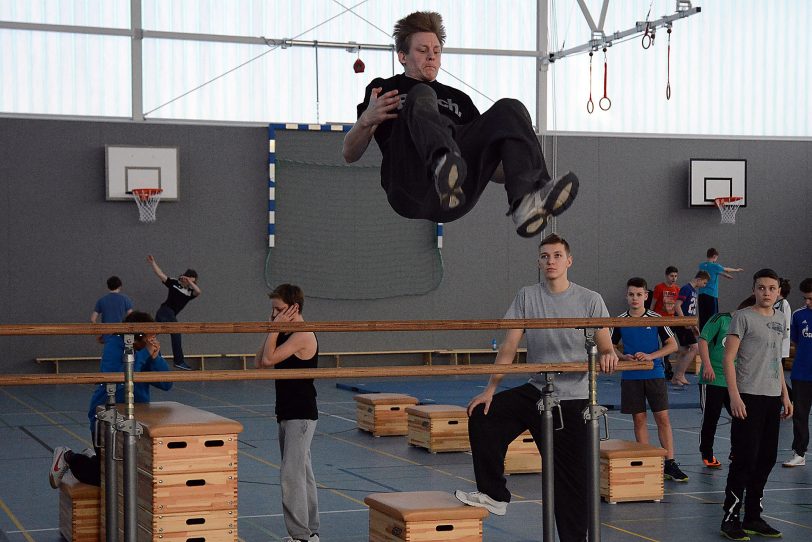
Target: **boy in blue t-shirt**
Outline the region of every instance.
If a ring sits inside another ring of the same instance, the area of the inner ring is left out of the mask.
[[[97,300],[90,318],[91,323],[95,324],[101,316],[101,323],[119,323],[123,322],[124,318],[133,311],[133,301],[126,295],[121,293],[122,283],[121,279],[117,276],[112,276],[107,279],[107,287],[110,292]],[[111,336],[107,335],[103,335],[99,337],[99,342],[103,343]]]
[[[706,253],[707,260],[699,264],[699,270],[708,272],[710,278],[705,286],[698,290],[698,310],[699,326],[700,332],[704,325],[714,314],[718,313],[718,277],[721,276],[730,279],[734,278],[730,273],[742,272],[743,268],[738,268],[726,267],[718,263],[719,251],[714,248],[709,248]]]
[[[679,467],[674,458],[673,436],[668,411],[668,402],[663,357],[677,351],[678,345],[673,333],[668,326],[614,328],[611,341],[616,345],[622,344],[622,352],[618,351],[620,360],[650,361],[654,364],[651,370],[623,371],[621,382],[621,412],[632,415],[634,423],[634,431],[637,442],[648,444],[648,433],[646,407],[646,400],[651,408],[658,431],[659,442],[667,452],[664,468],[664,478],[685,483],[689,478]],[[648,295],[647,284],[644,278],[634,277],[628,280],[626,298],[629,309],[619,317],[643,317],[660,318],[659,314],[645,309],[644,304]]]
[[[812,400],[812,330],[812,278],[806,278],[801,283],[799,288],[803,296],[805,306],[793,312],[790,329],[790,339],[796,346],[795,358],[792,366],[791,377],[794,409],[793,414],[793,457],[781,465],[785,467],[796,467],[805,465],[805,455],[809,441],[809,427],[808,422]]]

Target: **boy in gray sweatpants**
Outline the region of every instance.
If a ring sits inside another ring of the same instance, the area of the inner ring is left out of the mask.
[[[288,535],[282,542],[319,542],[319,516],[316,484],[312,468],[310,447],[315,430],[318,416],[315,387],[312,379],[292,379],[288,380],[275,380],[276,398],[275,412],[279,426],[279,444],[282,458],[280,472],[283,513]],[[274,332],[268,334],[256,357],[256,368],[304,369],[317,367],[318,353],[318,344],[315,334],[311,332],[280,333]],[[271,294],[273,322],[304,322],[301,312],[304,300],[302,289],[290,284],[281,284]]]

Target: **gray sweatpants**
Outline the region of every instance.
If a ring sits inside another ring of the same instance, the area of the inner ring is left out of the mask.
[[[284,521],[289,535],[295,539],[308,540],[311,534],[319,533],[319,517],[316,484],[312,468],[310,447],[317,423],[317,420],[298,419],[296,420],[284,420],[279,423],[279,442],[282,459],[280,474]]]

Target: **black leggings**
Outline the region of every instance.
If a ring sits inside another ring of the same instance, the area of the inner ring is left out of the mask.
[[[700,394],[703,400],[703,413],[699,449],[703,459],[712,459],[714,455],[713,450],[715,435],[722,408],[724,407],[730,417],[731,416],[729,395],[726,387],[704,384],[700,384]]]

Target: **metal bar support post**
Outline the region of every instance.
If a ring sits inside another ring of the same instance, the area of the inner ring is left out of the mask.
[[[126,409],[125,417],[118,425],[118,430],[124,433],[123,460],[124,536],[124,542],[136,542],[137,528],[137,485],[136,439],[142,431],[134,416],[134,384],[133,377],[135,356],[134,351],[134,334],[128,332],[124,337],[124,373],[125,377],[124,390]]]
[[[554,454],[553,437],[554,427],[553,410],[558,409],[560,424],[559,429],[563,428],[563,417],[560,407],[560,402],[555,393],[553,373],[544,373],[546,382],[542,391],[542,396],[537,405],[541,418],[542,458],[543,463],[542,470],[542,500],[543,528],[543,542],[555,542],[555,535],[556,531],[555,522],[554,491]]]
[[[589,440],[588,493],[588,542],[600,542],[601,537],[600,520],[600,429],[599,422],[602,417],[606,426],[606,433],[608,438],[608,426],[605,414],[608,409],[598,404],[597,399],[598,350],[594,338],[594,329],[584,329],[585,344],[588,360],[589,396],[587,408],[583,412],[584,419],[588,426]]]
[[[99,448],[103,445],[105,452],[105,542],[118,542],[118,512],[117,497],[118,493],[115,460],[115,436],[119,416],[115,406],[116,384],[107,383],[106,388],[106,400],[105,409],[97,414],[97,420],[94,433],[94,447]],[[104,443],[100,442],[100,431],[104,436]]]

